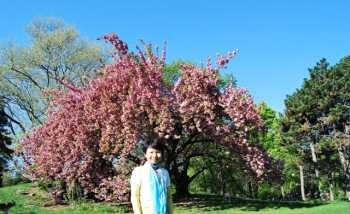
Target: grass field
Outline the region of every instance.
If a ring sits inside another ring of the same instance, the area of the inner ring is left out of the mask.
[[[231,214],[309,214],[350,214],[350,202],[340,201],[331,203],[309,202],[305,203],[293,202],[285,202],[281,203],[275,202],[264,202],[241,200],[236,199],[229,203],[225,203],[216,201],[198,202],[185,202],[175,204],[175,213],[184,214],[210,213]],[[75,202],[68,205],[64,205],[54,206],[50,205],[50,201],[47,194],[31,184],[22,184],[14,186],[0,188],[0,202],[7,202],[13,200],[16,202],[16,206],[10,209],[8,213],[31,214],[54,214],[59,213],[66,214],[70,213],[75,214],[88,214],[127,213],[131,213],[130,206],[102,203]]]

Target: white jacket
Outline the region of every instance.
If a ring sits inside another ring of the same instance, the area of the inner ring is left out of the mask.
[[[135,214],[154,214],[153,210],[152,195],[152,191],[149,184],[150,182],[148,174],[150,172],[147,170],[153,170],[147,162],[142,166],[137,167],[133,170],[130,182],[131,184],[131,200],[133,208]],[[159,168],[157,171],[157,175],[160,176],[161,180],[165,185],[168,189],[167,203],[168,207],[168,214],[172,214],[173,212],[171,196],[169,188],[170,186],[170,179],[169,174],[167,170],[163,168]]]

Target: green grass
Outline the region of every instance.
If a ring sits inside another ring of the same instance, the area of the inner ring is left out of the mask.
[[[232,214],[350,214],[350,202],[340,201],[329,203],[307,202],[308,203],[296,202],[268,202],[254,201],[235,200],[230,203],[210,202],[194,205],[184,205],[176,207],[176,213],[187,214],[194,213]]]
[[[230,203],[224,203],[219,201],[209,200],[198,202],[189,202],[177,203],[175,207],[175,213],[186,214],[210,213],[231,214],[309,214],[350,214],[350,203],[345,201],[338,201],[330,203],[312,202],[303,203],[299,202],[283,202],[273,202],[251,201],[235,199]],[[68,214],[86,214],[131,213],[130,206],[118,206],[114,204],[102,203],[74,202],[69,205],[52,206],[44,207],[45,204],[50,204],[49,196],[44,192],[40,190],[33,184],[20,184],[15,186],[0,188],[0,202],[8,202],[12,200],[16,201],[16,206],[10,209],[9,213],[34,214],[53,214],[57,213]]]
[[[0,188],[0,202],[9,202],[13,200],[16,202],[16,206],[10,209],[9,212],[10,214],[14,213],[27,214],[79,214],[96,214],[119,213],[126,213],[127,208],[124,206],[117,206],[112,204],[104,203],[98,203],[78,202],[72,203],[69,205],[60,205],[43,207],[45,206],[43,205],[52,203],[48,195],[43,191],[39,190],[39,188],[32,184],[19,184],[19,185]],[[27,194],[22,194],[21,192],[29,193]]]

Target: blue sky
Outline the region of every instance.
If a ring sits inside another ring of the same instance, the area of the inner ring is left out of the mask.
[[[308,68],[312,67],[322,57],[327,58],[331,64],[335,64],[340,59],[350,53],[350,1],[344,0],[282,0],[208,1],[204,0],[198,1],[183,0],[171,1],[161,1],[149,0],[145,1],[89,0],[34,0],[30,1],[10,0],[0,0],[0,41],[15,40],[21,42],[26,41],[25,26],[36,17],[57,17],[76,27],[83,37],[92,40],[108,32],[115,32],[125,41],[129,43],[129,47],[134,48],[140,38],[161,46],[165,40],[168,44],[167,49],[168,63],[178,59],[188,60],[198,63],[205,61],[208,56],[215,57],[216,53],[224,53],[237,48],[241,51],[223,72],[230,72],[236,77],[239,86],[246,88],[250,91],[256,102],[266,101],[274,109],[283,113],[285,96],[292,93],[301,86],[303,79],[308,76]]]

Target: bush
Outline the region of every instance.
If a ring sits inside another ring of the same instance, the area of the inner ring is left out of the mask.
[[[30,182],[29,180],[21,175],[16,173],[17,174],[15,174],[11,172],[4,172],[3,177],[3,186],[11,186],[21,183],[26,183]]]

